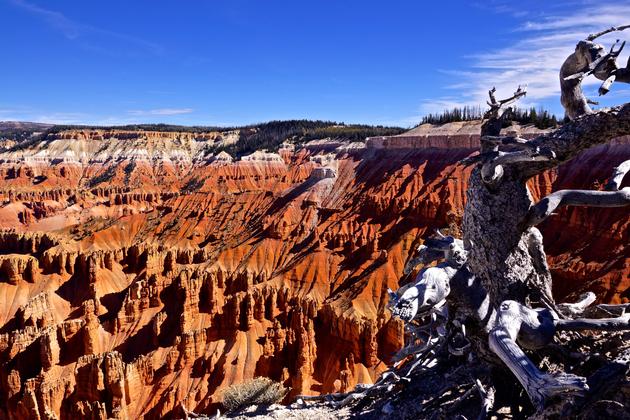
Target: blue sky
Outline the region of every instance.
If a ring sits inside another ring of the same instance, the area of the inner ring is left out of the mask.
[[[630,23],[630,5],[601,1],[493,1],[419,1],[323,0],[319,1],[235,0],[192,1],[128,0],[86,1],[0,0],[0,43],[3,52],[0,67],[0,119],[109,125],[142,122],[212,125],[236,125],[278,119],[303,118],[405,126],[414,125],[424,114],[463,104],[483,104],[487,90],[495,84],[500,93],[510,94],[519,84],[528,84],[529,95],[523,105],[544,105],[559,114],[558,68],[580,38],[609,26]],[[601,105],[627,102],[630,90],[618,84]],[[630,31],[601,38],[607,47],[617,36],[630,40]],[[599,84],[593,79],[588,88],[594,91]],[[628,54],[623,54],[620,63],[625,63]]]

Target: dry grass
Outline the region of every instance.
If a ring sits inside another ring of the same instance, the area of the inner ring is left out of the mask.
[[[223,391],[223,406],[229,412],[234,412],[253,405],[268,405],[279,402],[284,398],[288,391],[281,383],[272,381],[271,379],[263,377],[258,377],[244,383],[230,386]]]

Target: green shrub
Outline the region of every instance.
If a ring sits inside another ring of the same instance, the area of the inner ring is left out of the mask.
[[[258,377],[244,383],[230,386],[223,391],[223,405],[227,412],[233,412],[254,405],[268,405],[279,402],[284,398],[288,391],[282,384],[265,377]]]

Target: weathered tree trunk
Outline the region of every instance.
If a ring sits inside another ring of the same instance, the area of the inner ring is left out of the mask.
[[[503,301],[508,299],[520,302],[544,302],[546,306],[552,301],[551,292],[551,276],[546,262],[540,234],[535,227],[523,231],[520,222],[526,217],[533,202],[525,182],[519,173],[508,169],[504,175],[501,184],[491,189],[484,182],[480,174],[481,169],[477,166],[470,176],[463,222],[464,241],[468,248],[468,264],[471,271],[478,277],[488,293],[492,304],[496,307]]]

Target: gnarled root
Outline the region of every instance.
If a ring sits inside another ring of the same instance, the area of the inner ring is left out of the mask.
[[[533,310],[514,301],[504,301],[498,310],[496,323],[489,335],[490,348],[507,366],[525,389],[535,407],[541,411],[549,399],[559,395],[583,395],[589,389],[585,378],[571,374],[563,373],[553,375],[541,372],[518,345],[517,341],[532,347],[541,347],[549,343],[556,331],[579,331],[588,330],[611,331],[630,330],[630,313],[623,313],[620,317],[597,319],[588,318],[570,319],[559,319],[547,310]],[[596,300],[593,293],[583,295],[578,303],[558,305],[564,314],[580,315]]]
[[[552,375],[540,371],[537,366],[533,364],[516,342],[519,332],[523,330],[531,335],[539,332],[542,336],[550,333],[543,330],[549,326],[544,325],[539,321],[537,312],[514,301],[503,301],[497,315],[497,323],[494,329],[489,333],[489,342],[491,350],[503,361],[516,377],[526,391],[535,407],[542,409],[548,399],[560,394],[573,394],[582,395],[588,388],[585,378],[570,374]]]

